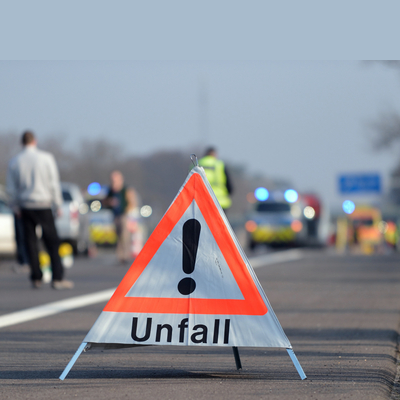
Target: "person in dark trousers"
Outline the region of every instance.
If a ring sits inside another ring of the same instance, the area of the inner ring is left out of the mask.
[[[24,232],[22,219],[20,214],[14,214],[14,222],[15,238],[17,250],[17,258],[18,264],[14,268],[15,273],[28,273],[30,269],[29,264],[29,260],[25,242]]]
[[[53,208],[55,208],[58,215],[61,215],[62,197],[57,166],[52,154],[38,149],[35,135],[30,131],[25,131],[22,136],[23,150],[11,160],[8,167],[6,188],[10,198],[10,204],[17,217],[21,217],[24,231],[25,243],[28,255],[31,272],[30,276],[33,288],[40,288],[42,284],[42,272],[40,268],[38,242],[36,234],[36,226],[42,226],[42,237],[50,257],[52,270],[52,288],[57,289],[71,289],[75,286],[72,281],[64,279],[64,269],[58,252],[59,248],[59,240],[54,221]]]
[[[199,161],[199,165],[203,167],[209,182],[220,205],[226,213],[231,206],[232,203],[231,196],[233,192],[233,186],[227,169],[223,161],[218,159],[216,149],[213,147],[209,147],[206,151],[204,156]]]
[[[130,255],[130,234],[128,230],[127,219],[127,192],[129,189],[125,186],[123,174],[117,170],[113,170],[110,175],[110,187],[107,195],[103,202],[105,206],[112,210],[114,217],[114,223],[117,236],[117,245],[116,252],[118,260],[121,264],[128,262]]]

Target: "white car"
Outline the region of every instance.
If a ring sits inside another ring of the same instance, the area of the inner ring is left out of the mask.
[[[7,206],[6,196],[4,191],[0,189],[0,254],[15,254],[16,252],[15,232],[14,223],[14,217],[11,209]]]
[[[67,242],[72,245],[75,254],[80,253],[87,253],[89,245],[89,216],[88,214],[89,208],[83,197],[78,185],[72,183],[62,182],[61,185],[63,200],[62,211],[62,215],[56,218],[55,221],[56,228],[61,242]]]

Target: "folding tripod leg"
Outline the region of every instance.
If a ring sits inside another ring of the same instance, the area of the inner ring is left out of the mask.
[[[64,380],[67,375],[71,369],[82,352],[85,348],[87,344],[86,342],[82,342],[75,354],[70,361],[59,378],[60,380]]]
[[[302,380],[306,379],[307,377],[304,372],[293,350],[291,349],[286,349],[294,365]]]

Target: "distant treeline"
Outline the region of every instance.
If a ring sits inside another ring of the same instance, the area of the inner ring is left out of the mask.
[[[186,177],[191,167],[190,154],[195,152],[199,158],[203,155],[204,149],[200,148],[184,150],[166,150],[140,156],[126,153],[121,146],[104,139],[85,139],[71,149],[59,136],[43,139],[39,138],[38,147],[51,152],[55,156],[60,173],[61,180],[76,183],[85,191],[88,184],[95,181],[104,184],[108,184],[110,172],[116,168],[124,174],[127,185],[132,186],[136,189],[140,197],[142,204],[150,204],[155,212],[155,217],[161,217],[169,206]],[[231,211],[231,215],[241,215],[249,208],[249,204],[245,196],[258,185],[274,185],[271,180],[263,176],[249,176],[244,167],[227,162],[226,163],[231,175],[234,187],[233,204]],[[5,184],[7,166],[10,158],[21,150],[20,141],[20,135],[15,133],[0,133],[0,184]]]

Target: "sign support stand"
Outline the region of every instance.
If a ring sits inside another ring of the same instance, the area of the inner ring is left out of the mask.
[[[237,347],[232,347],[234,356],[237,369],[238,370],[242,369],[242,366],[239,354],[238,349]]]
[[[84,350],[87,344],[86,342],[82,342],[75,354],[70,361],[59,378],[60,380],[64,380],[67,375],[73,366],[80,355]]]
[[[288,348],[286,349],[294,365],[302,380],[306,379],[307,377],[302,368],[293,350]]]

